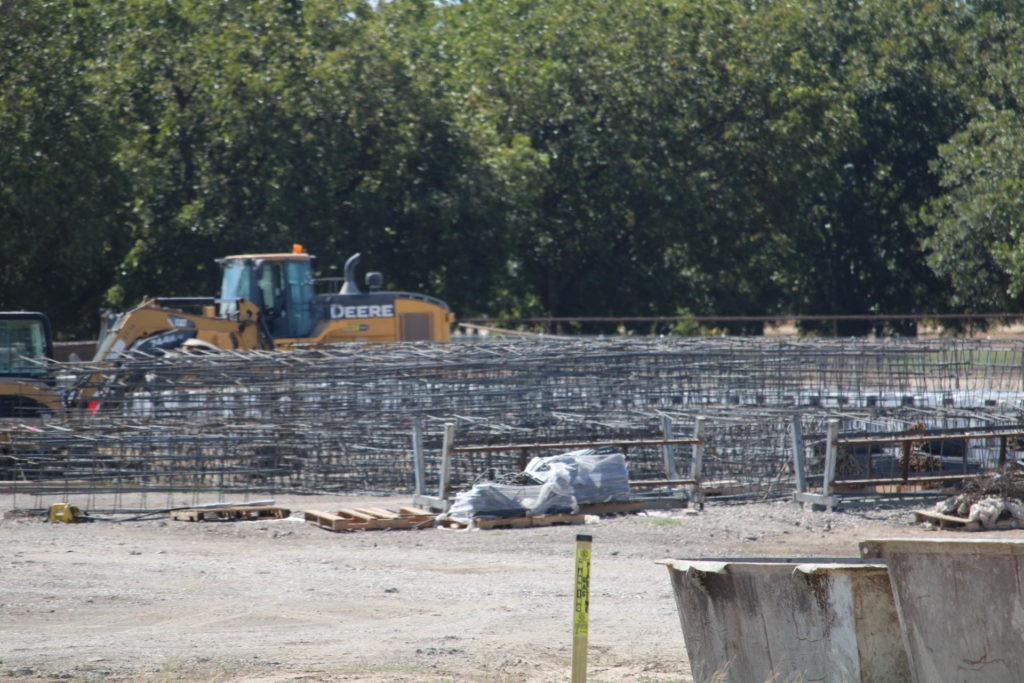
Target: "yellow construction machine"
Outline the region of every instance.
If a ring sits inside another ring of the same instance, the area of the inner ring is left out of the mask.
[[[16,436],[26,430],[37,430],[44,420],[62,414],[64,406],[49,364],[53,356],[52,334],[49,320],[44,313],[24,311],[0,312],[0,480],[14,479],[22,471],[14,469],[21,461]]]
[[[344,278],[313,279],[314,257],[295,244],[291,252],[232,255],[217,260],[223,270],[220,298],[149,298],[128,312],[107,319],[93,360],[112,360],[133,352],[151,353],[178,347],[214,349],[269,349],[343,342],[449,341],[454,316],[445,301],[421,294],[383,290],[380,272],[367,273],[367,292],[360,289],[355,278],[359,253],[347,259]],[[330,291],[316,291],[326,286]]]
[[[52,332],[48,317],[41,312],[27,311],[0,312],[0,418],[14,419],[19,421],[55,415],[63,410],[61,399],[55,388],[49,362],[53,356]]]
[[[273,349],[274,345],[263,325],[258,307],[248,300],[231,301],[232,315],[219,318],[215,307],[224,305],[221,299],[192,297],[170,297],[166,298],[147,298],[128,312],[118,315],[104,315],[104,325],[93,360],[115,360],[128,355],[151,355],[182,347],[188,347],[212,350],[250,349]]]

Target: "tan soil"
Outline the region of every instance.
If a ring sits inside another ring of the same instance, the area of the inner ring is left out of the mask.
[[[710,501],[704,511],[680,510],[599,519],[588,525],[507,530],[441,530],[332,533],[293,517],[288,519],[226,522],[179,522],[163,517],[140,521],[51,524],[36,518],[7,516],[0,524],[0,680],[288,681],[563,681],[569,678],[572,644],[573,571],[577,533],[593,535],[589,681],[691,681],[684,645],[667,572],[657,559],[720,556],[856,556],[861,539],[909,536],[964,536],[964,532],[929,530],[915,523],[911,510],[926,503],[856,506],[830,513],[805,511],[785,501],[732,504]],[[412,501],[407,497],[284,497],[275,502],[293,510],[328,510],[367,504],[396,510]],[[30,506],[34,501],[0,496],[0,510]],[[970,537],[1020,538],[1024,531],[972,533]]]

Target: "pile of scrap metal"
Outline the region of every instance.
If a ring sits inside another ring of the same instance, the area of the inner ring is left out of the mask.
[[[1014,470],[1005,473],[980,477],[967,481],[962,492],[936,504],[935,510],[941,514],[963,518],[968,522],[978,522],[986,529],[995,529],[1000,519],[1024,520],[1024,472]]]
[[[629,480],[624,454],[606,449],[583,449],[553,456],[533,458],[522,473],[515,475],[513,483],[487,482],[477,483],[469,490],[457,494],[445,517],[457,521],[463,521],[479,517],[516,517],[530,515],[577,513],[580,505],[628,500],[630,495]]]

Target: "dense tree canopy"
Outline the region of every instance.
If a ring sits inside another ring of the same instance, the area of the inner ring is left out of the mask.
[[[0,308],[44,310],[64,338],[94,335],[101,306],[127,307],[145,295],[212,295],[217,285],[216,257],[231,253],[286,250],[296,241],[318,256],[321,275],[332,275],[357,250],[367,267],[384,271],[390,286],[442,296],[460,316],[627,316],[914,313],[1024,311],[1024,125],[1021,120],[1024,74],[1017,52],[1024,36],[1024,10],[1003,0],[963,3],[944,0],[620,0],[466,0],[462,2],[333,0],[0,2]],[[868,324],[846,324],[841,332],[867,333]]]

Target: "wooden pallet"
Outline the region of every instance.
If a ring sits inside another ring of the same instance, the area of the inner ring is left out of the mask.
[[[306,510],[303,515],[306,521],[326,529],[334,531],[400,530],[433,528],[434,515],[428,511],[413,507],[400,507],[398,512],[377,508],[345,508],[332,513],[315,510]]]
[[[920,510],[914,512],[916,521],[920,523],[928,522],[937,526],[941,529],[955,529],[967,531],[1005,530],[1022,528],[1021,520],[1011,519],[1002,519],[998,520],[995,527],[987,530],[979,521],[972,521],[962,517],[944,514],[932,511]]]
[[[171,518],[175,520],[196,522],[210,520],[227,521],[250,520],[265,518],[275,518],[279,519],[288,517],[292,513],[289,509],[273,506],[227,506],[223,507],[178,509],[170,512]]]
[[[538,527],[558,525],[564,525],[585,524],[585,514],[547,514],[545,515],[532,515],[517,517],[476,517],[466,522],[448,519],[441,522],[443,526],[455,529],[475,528],[486,529],[519,528]]]

